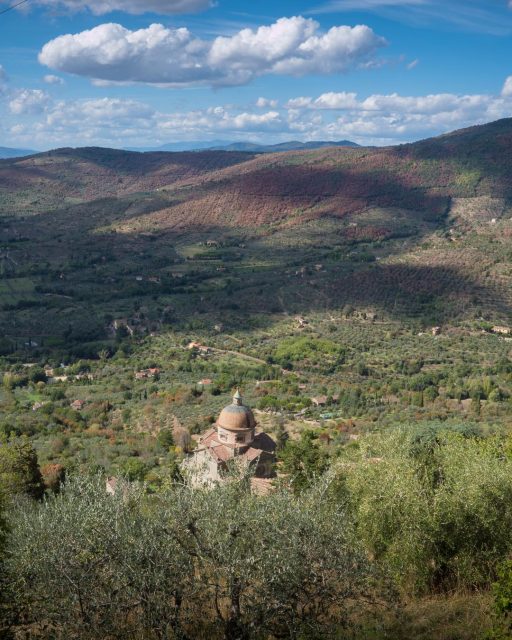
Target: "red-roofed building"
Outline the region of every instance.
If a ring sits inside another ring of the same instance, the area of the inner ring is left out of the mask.
[[[222,410],[215,425],[202,435],[195,450],[183,463],[184,469],[190,473],[195,484],[207,484],[223,480],[232,461],[254,468],[254,478],[269,479],[275,475],[274,465],[276,461],[275,454],[276,444],[270,436],[263,432],[257,432],[257,425],[251,409],[243,404],[242,398],[238,390],[233,399],[233,403]]]

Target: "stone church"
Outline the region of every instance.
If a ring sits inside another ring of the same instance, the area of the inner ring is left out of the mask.
[[[214,426],[202,435],[194,452],[183,463],[184,467],[191,475],[193,483],[197,485],[210,483],[223,480],[232,461],[251,467],[253,471],[252,483],[255,489],[260,492],[266,492],[266,487],[275,473],[274,468],[276,459],[275,454],[276,445],[272,438],[266,433],[257,431],[257,425],[252,410],[245,405],[238,389],[233,398],[233,402],[222,410]]]

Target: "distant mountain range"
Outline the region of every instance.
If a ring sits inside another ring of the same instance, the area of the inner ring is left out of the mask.
[[[347,140],[335,141],[312,141],[308,142],[290,141],[272,145],[267,145],[244,141],[236,142],[221,140],[214,140],[210,141],[196,141],[169,143],[158,147],[128,148],[125,151],[140,152],[173,152],[196,151],[233,151],[255,153],[268,153],[283,152],[295,150],[309,150],[330,147],[360,147],[355,143]],[[4,147],[0,147],[0,159],[7,159],[32,155],[39,152],[33,150]]]
[[[30,155],[37,153],[36,151],[27,149],[21,149],[4,147],[0,147],[0,159],[14,158],[18,157],[22,157]]]
[[[218,140],[211,141],[202,141],[180,142],[166,144],[158,147],[138,148],[128,148],[127,151],[149,152],[162,151],[166,152],[199,151],[207,150],[214,151],[234,151],[256,153],[266,153],[283,152],[295,150],[307,150],[324,148],[329,147],[359,147],[359,145],[349,140],[333,141],[311,141],[307,142],[295,141],[289,141],[272,145],[267,145],[244,141],[237,142]]]

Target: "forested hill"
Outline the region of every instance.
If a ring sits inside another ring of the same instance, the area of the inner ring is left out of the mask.
[[[231,224],[253,226],[261,224],[292,224],[326,215],[340,217],[374,206],[397,207],[425,212],[435,217],[447,212],[451,198],[487,196],[509,199],[512,189],[512,119],[507,119],[411,144],[384,148],[337,148],[258,155],[252,153],[215,151],[170,153],[139,153],[99,148],[61,149],[28,157],[0,161],[0,211],[6,214],[28,214],[108,197],[119,197],[141,192],[160,191],[155,206],[154,222],[161,227],[173,226]]]
[[[105,316],[126,316],[134,304],[147,304],[161,327],[166,308],[172,309],[173,323],[187,322],[199,311],[207,317],[240,326],[261,313],[267,323],[274,313],[301,313],[349,306],[401,319],[419,319],[424,323],[457,322],[477,317],[506,323],[512,307],[512,280],[509,243],[512,232],[512,119],[508,119],[411,144],[385,148],[337,148],[269,154],[216,151],[177,153],[140,153],[98,148],[64,149],[0,162],[0,242],[3,283],[0,293],[0,327],[11,342],[46,333],[48,326],[84,341],[107,335]]]

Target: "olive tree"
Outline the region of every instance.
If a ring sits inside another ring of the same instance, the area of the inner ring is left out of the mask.
[[[175,485],[154,496],[145,495],[143,487],[118,486],[113,496],[107,494],[100,479],[71,479],[58,495],[49,496],[43,504],[22,504],[12,519],[13,528],[7,559],[12,597],[19,614],[18,625],[40,623],[49,638],[189,638],[206,637],[242,640],[252,638],[337,638],[341,629],[353,623],[351,607],[363,600],[366,606],[375,600],[375,577],[365,556],[359,552],[347,516],[332,498],[327,479],[298,496],[282,489],[265,496],[257,496],[250,492],[250,477],[231,477],[219,486],[197,489],[185,484]]]
[[[44,493],[44,485],[38,462],[36,451],[26,436],[19,438],[14,436],[0,438],[0,486],[9,497],[24,494],[36,499],[41,499]]]
[[[175,520],[175,537],[194,561],[201,601],[213,603],[215,626],[221,636],[230,640],[257,637],[316,637],[329,637],[350,620],[349,604],[364,596],[370,598],[373,576],[368,562],[358,550],[345,514],[328,498],[328,482],[319,483],[315,488],[298,497],[283,489],[266,496],[258,496],[249,492],[246,479],[229,481],[213,490],[193,490],[186,487],[178,494],[179,516]]]
[[[479,439],[455,433],[439,432],[434,438],[419,442],[408,430],[397,429],[391,432],[371,435],[363,439],[357,451],[339,464],[339,472],[344,478],[359,536],[371,556],[388,569],[403,586],[420,591],[488,586],[495,573],[497,564],[512,548],[512,463],[504,454],[504,442],[498,438]]]
[[[164,505],[156,505],[147,500],[140,488],[126,485],[118,486],[114,495],[107,494],[103,480],[97,478],[74,478],[66,484],[60,494],[50,497],[42,504],[21,504],[12,520],[12,533],[6,563],[11,579],[10,588],[19,613],[20,623],[32,624],[35,620],[48,626],[48,638],[140,637],[169,638],[171,633],[180,638],[179,611],[181,600],[180,589],[191,569],[189,559],[165,532],[169,515]]]

